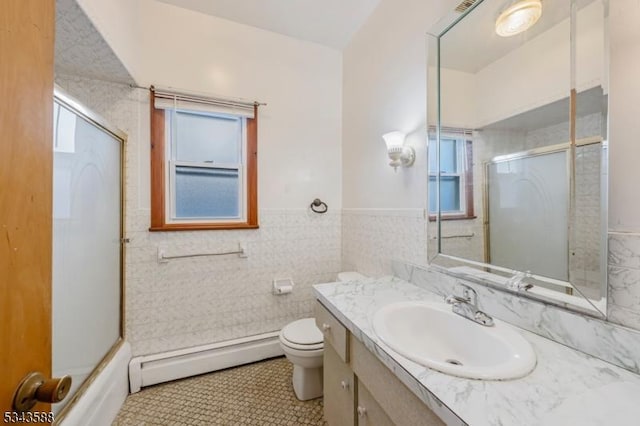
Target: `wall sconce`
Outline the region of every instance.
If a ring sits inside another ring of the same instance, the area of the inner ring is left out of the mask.
[[[385,134],[382,136],[387,146],[388,155],[391,160],[388,165],[392,166],[397,172],[397,167],[401,166],[404,167],[410,167],[415,162],[415,152],[412,147],[404,145],[406,135],[399,131],[394,131]]]

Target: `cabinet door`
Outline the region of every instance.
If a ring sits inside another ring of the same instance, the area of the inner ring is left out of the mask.
[[[329,426],[354,426],[354,376],[352,371],[348,365],[344,363],[331,345],[325,342],[324,351],[324,366],[323,370],[324,392],[324,416]]]
[[[357,405],[356,412],[358,419],[358,426],[394,426],[394,424],[362,383],[358,381],[357,386]]]
[[[374,398],[380,405],[384,411],[390,415],[394,423],[400,426],[413,426],[417,425],[432,426],[445,426],[442,421],[383,364],[359,341],[351,334],[349,345],[351,357],[351,365],[358,378],[359,385],[365,385],[367,390],[372,394]]]
[[[316,326],[323,332],[325,345],[331,345],[343,362],[349,362],[348,338],[349,334],[347,330],[321,303],[317,302],[315,310]]]

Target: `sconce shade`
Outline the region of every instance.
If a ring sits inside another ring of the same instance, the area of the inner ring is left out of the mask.
[[[394,131],[387,133],[382,136],[386,144],[388,150],[392,150],[394,148],[401,148],[404,144],[406,136],[405,134],[399,131]]]
[[[382,136],[387,146],[388,155],[391,160],[389,164],[395,171],[399,167],[408,167],[412,165],[415,159],[415,152],[413,148],[404,145],[406,135],[399,131],[394,131],[385,134]]]
[[[527,30],[537,23],[542,14],[542,5],[541,0],[520,0],[503,11],[497,19],[495,26],[495,30],[498,35],[504,37],[509,37],[523,32]]]

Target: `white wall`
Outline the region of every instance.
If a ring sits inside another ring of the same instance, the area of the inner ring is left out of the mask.
[[[259,203],[261,208],[304,208],[317,196],[334,208],[341,208],[341,170],[335,165],[341,162],[341,86],[342,64],[340,52],[326,47],[151,0],[140,0],[141,18],[139,24],[140,48],[138,82],[143,85],[169,86],[181,89],[260,101],[269,104],[259,110]],[[141,180],[141,188],[149,188],[148,181]],[[144,202],[149,198],[144,193]]]
[[[148,354],[232,339],[278,330],[290,321],[312,315],[313,305],[312,284],[334,280],[341,267],[341,142],[342,56],[340,52],[318,45],[150,0],[137,0],[129,13],[136,15],[131,36],[133,55],[120,45],[114,33],[122,23],[128,23],[132,16],[114,17],[112,8],[84,0],[97,27],[140,85],[154,85],[208,94],[267,102],[259,111],[258,140],[259,230],[149,233],[149,96],[146,90],[68,76],[57,76],[57,82],[82,101],[128,133],[126,174],[127,222],[126,293],[126,339],[131,342],[134,355]],[[236,256],[185,259],[159,264],[156,259],[158,247],[169,255],[222,251],[237,247],[238,242],[245,243],[248,259],[240,259]],[[271,294],[271,279],[291,277],[296,285],[292,294],[278,297]],[[329,204],[329,214],[319,215],[307,212],[310,202],[317,196]]]
[[[455,7],[456,2],[431,0],[382,0],[377,8],[345,49],[343,55],[343,205],[347,208],[424,208],[426,204],[426,54],[426,32],[439,18],[447,8]],[[389,161],[381,135],[391,130],[400,130],[408,134],[408,141],[416,150],[417,158],[413,168],[399,169],[396,173],[387,165]]]
[[[640,160],[640,103],[638,99],[640,92],[640,27],[640,3],[636,0],[621,0],[610,3],[611,58],[610,81],[611,88],[610,93],[610,155],[609,180],[610,196],[609,229],[615,231],[640,232],[640,168],[637,164]]]
[[[427,30],[440,19],[445,10],[453,10],[458,1],[416,0],[383,0],[343,52],[343,186],[342,259],[343,269],[353,269],[372,275],[391,274],[391,259],[401,259],[420,264],[427,263],[427,223],[423,215],[427,200],[426,124],[427,109],[426,72]],[[388,164],[388,158],[382,134],[397,129],[408,134],[407,142],[416,149],[416,160],[413,167],[394,171]]]
[[[138,24],[140,17],[140,9],[137,1],[125,0],[76,0],[91,21],[132,76],[137,79],[139,71],[137,66],[140,46],[138,40]]]
[[[146,354],[226,340],[277,330],[292,320],[311,315],[313,307],[312,284],[333,280],[340,267],[340,242],[341,172],[337,166],[341,161],[341,86],[342,64],[340,51],[151,0],[140,0],[138,83],[259,101],[269,104],[259,109],[258,141],[259,231],[207,231],[170,234],[148,232],[149,204],[149,145],[144,138],[137,151],[138,161],[127,166],[134,182],[128,192],[135,201],[129,206],[131,247],[127,262],[128,292],[128,331],[134,354]],[[172,254],[229,250],[240,240],[247,246],[248,260],[233,257],[186,259],[159,266],[153,255],[159,247]],[[291,277],[296,285],[293,295],[272,296],[271,279]],[[328,215],[308,214],[307,207],[316,196],[323,199],[331,208]]]
[[[339,51],[319,45],[151,0],[125,1],[77,0],[113,50],[140,85],[152,85],[264,102],[269,105],[260,109],[259,140],[259,203],[261,208],[303,208],[314,198],[319,197],[337,209],[341,206],[341,171],[338,166],[341,156],[341,95],[342,56]],[[141,208],[149,208],[148,172],[141,174],[139,204]],[[143,171],[148,171],[147,152],[142,152],[139,165]]]

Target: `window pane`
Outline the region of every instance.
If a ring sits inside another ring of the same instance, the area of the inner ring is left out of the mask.
[[[176,218],[204,218],[239,217],[239,170],[217,169],[177,166],[175,179],[176,193]]]
[[[442,176],[440,183],[441,209],[442,213],[453,212],[457,212],[461,211],[460,202],[460,176]],[[429,212],[433,214],[437,213],[436,200],[436,176],[429,176]]]
[[[460,211],[460,176],[448,176],[446,177],[442,176],[440,180],[440,190],[441,212],[449,212]]]
[[[442,139],[440,146],[440,171],[443,173],[454,173],[458,172],[457,165],[457,141],[453,139]]]
[[[241,119],[211,116],[196,113],[176,112],[176,155],[176,161],[196,161],[200,162],[209,161],[215,163],[229,163],[236,164],[241,162],[239,156],[239,145],[241,141]]]
[[[428,167],[428,172],[430,173],[434,173],[434,174],[438,172],[437,164],[436,151],[437,141],[435,140],[429,140],[428,145],[428,160],[429,164]]]
[[[437,185],[436,176],[429,176],[429,189],[428,187],[429,194],[429,213],[437,214]]]

